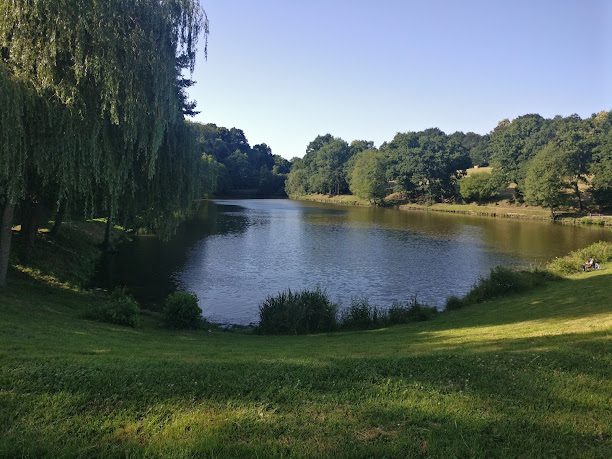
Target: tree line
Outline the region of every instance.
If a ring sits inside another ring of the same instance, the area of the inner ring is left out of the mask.
[[[216,169],[216,180],[215,193],[219,195],[240,195],[270,197],[286,197],[284,187],[286,178],[291,166],[290,162],[279,155],[273,154],[271,148],[265,143],[255,145],[251,147],[243,131],[234,127],[229,129],[211,123],[207,124],[192,123],[197,135],[197,140],[202,154],[208,155],[214,162]]]
[[[563,206],[573,207],[581,211],[585,210],[585,194],[594,208],[605,211],[612,208],[612,112],[601,112],[584,119],[576,115],[547,119],[537,114],[529,114],[500,122],[495,129],[486,135],[458,132],[449,135],[436,128],[415,132],[398,133],[392,140],[375,149],[373,142],[360,140],[349,143],[330,134],[319,136],[308,145],[304,157],[292,159],[292,168],[286,183],[286,191],[290,197],[314,193],[333,195],[351,193],[379,204],[393,192],[403,200],[418,202],[485,202],[499,198],[499,193],[511,186],[512,192],[511,201],[549,207],[552,212]],[[475,166],[491,166],[491,172],[467,176],[466,170]]]
[[[214,186],[214,168],[202,155],[197,140],[197,126],[186,122],[185,117],[195,113],[195,103],[188,100],[186,90],[193,82],[183,75],[193,70],[199,35],[208,35],[208,21],[197,0],[126,0],[119,2],[83,2],[76,0],[60,0],[51,2],[28,2],[8,1],[0,4],[0,286],[5,285],[13,225],[21,224],[21,237],[27,246],[34,243],[39,225],[50,215],[56,221],[52,232],[57,231],[67,212],[92,217],[107,217],[107,230],[115,220],[133,227],[148,227],[161,234],[168,232],[191,211],[195,199]]]

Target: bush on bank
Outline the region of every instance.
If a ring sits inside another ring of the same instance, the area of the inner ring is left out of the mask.
[[[115,288],[111,294],[109,301],[101,304],[100,306],[86,314],[86,318],[93,320],[132,327],[138,326],[140,319],[140,308],[137,302],[131,296],[127,294],[123,288]]]
[[[334,331],[337,326],[336,318],[337,306],[331,302],[327,294],[318,288],[310,291],[306,290],[295,292],[288,290],[281,292],[275,296],[268,297],[259,307],[260,320],[257,331],[263,334],[304,334]]]
[[[264,334],[302,334],[326,332],[331,332],[337,330],[362,330],[379,328],[391,325],[427,320],[437,314],[437,309],[419,303],[416,298],[406,303],[396,303],[386,310],[371,304],[366,298],[354,298],[346,309],[339,310],[338,306],[332,303],[326,292],[319,289],[310,291],[306,290],[299,292],[288,290],[267,298],[260,307],[260,320],[257,332]]]
[[[199,327],[204,323],[201,315],[202,311],[198,305],[198,300],[195,294],[183,291],[176,291],[168,296],[166,300],[162,315],[165,324],[168,328],[181,329],[194,329]]]

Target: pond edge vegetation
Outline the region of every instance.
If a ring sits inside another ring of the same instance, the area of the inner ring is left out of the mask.
[[[287,290],[273,296],[269,296],[260,306],[260,321],[255,330],[261,334],[301,334],[324,333],[348,330],[364,330],[380,328],[401,324],[428,320],[440,314],[500,297],[524,292],[554,281],[560,281],[565,276],[579,273],[585,260],[593,258],[601,263],[612,262],[612,243],[600,241],[553,260],[544,267],[535,267],[527,269],[512,269],[502,266],[494,267],[487,277],[481,277],[463,297],[451,296],[447,299],[443,311],[419,302],[416,297],[405,303],[397,302],[386,308],[373,305],[364,297],[353,298],[349,306],[342,309],[331,301],[327,293],[319,288],[294,292]]]

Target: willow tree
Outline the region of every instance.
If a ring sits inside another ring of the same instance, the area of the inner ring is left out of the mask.
[[[7,265],[13,211],[17,202],[24,198],[34,206],[52,191],[57,202],[78,195],[89,212],[104,210],[112,217],[126,197],[134,197],[139,175],[152,179],[156,173],[158,154],[170,127],[180,119],[184,103],[177,88],[183,66],[193,71],[198,34],[208,27],[197,0],[112,0],[101,2],[84,2],[80,0],[30,1],[6,0],[0,3],[0,54],[3,66],[0,78],[1,99],[0,131],[3,138],[0,178],[3,211],[0,266]],[[0,286],[5,282],[5,270],[0,270]]]

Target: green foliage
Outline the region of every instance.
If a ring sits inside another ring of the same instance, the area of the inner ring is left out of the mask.
[[[288,176],[285,185],[285,191],[289,197],[298,197],[308,193],[308,173],[306,169],[302,167],[297,167],[295,164]]]
[[[499,182],[493,174],[483,173],[479,173],[463,177],[459,182],[459,187],[461,196],[465,201],[470,202],[474,201],[479,202],[485,202],[494,198],[497,194],[500,187]]]
[[[438,312],[436,308],[419,303],[415,297],[410,302],[404,303],[395,303],[387,309],[382,309],[370,304],[366,298],[356,298],[352,300],[350,305],[341,311],[338,323],[340,329],[357,330],[364,330],[384,327],[392,325],[403,324],[429,320],[435,316]]]
[[[182,291],[178,291],[169,295],[166,300],[163,311],[163,319],[166,326],[170,328],[179,329],[194,329],[200,327],[203,321],[201,316],[202,312],[199,306],[197,296],[191,293]]]
[[[366,150],[357,154],[354,160],[350,176],[350,191],[357,196],[371,201],[379,204],[387,194],[388,188],[386,177],[384,159],[381,153],[375,150]]]
[[[362,141],[357,142],[352,148],[342,139],[327,134],[323,136],[318,136],[308,145],[305,156],[298,163],[293,165],[292,169],[288,176],[286,188],[288,195],[297,196],[309,193],[316,193],[334,195],[348,192],[348,173],[346,166],[351,156],[369,143]]]
[[[140,317],[140,309],[138,304],[132,297],[127,294],[124,289],[117,288],[111,293],[110,300],[105,303],[100,304],[97,308],[86,314],[86,317],[94,320],[132,327],[138,326]]]
[[[259,310],[260,321],[258,327],[258,332],[265,334],[305,334],[335,331],[337,325],[336,320],[337,307],[329,298],[325,292],[318,288],[314,290],[307,290],[296,292],[289,290],[280,293],[276,296],[270,296],[260,305]]]
[[[489,277],[480,279],[478,283],[469,291],[461,301],[464,305],[478,303],[497,297],[513,293],[522,292],[544,284],[546,282],[558,278],[553,274],[544,270],[524,270],[516,271],[499,265],[491,270]],[[459,305],[455,300],[451,300],[451,309]]]
[[[361,330],[377,328],[385,325],[385,316],[384,312],[375,306],[371,305],[366,298],[354,298],[349,306],[340,312],[340,317],[339,324],[342,329]]]
[[[565,179],[567,175],[564,164],[557,145],[552,142],[544,147],[533,159],[528,166],[524,189],[525,199],[528,203],[545,207],[550,208],[554,216],[554,210],[565,202],[565,191],[568,185]]]
[[[3,62],[0,61],[0,206],[5,202],[15,203],[23,195],[25,159],[27,155],[25,140],[25,127],[23,123],[25,99],[29,96],[24,86],[12,78]]]
[[[528,161],[554,137],[554,130],[551,122],[536,114],[526,114],[511,121],[507,120],[501,121],[491,134],[490,139],[491,163],[505,174],[505,181],[515,183],[522,187],[526,172],[525,167]]]
[[[582,249],[574,251],[563,257],[556,258],[547,265],[547,269],[552,272],[563,275],[568,274],[578,273],[582,271],[582,266],[588,259],[593,258],[600,263],[607,263],[612,261],[612,243],[608,242],[600,241]]]
[[[395,303],[386,311],[386,323],[390,325],[399,324],[403,324],[411,322],[417,322],[429,320],[436,316],[438,314],[438,310],[434,307],[419,303],[415,296],[410,302],[404,304],[402,303]]]
[[[456,182],[464,170],[470,166],[470,160],[467,149],[462,144],[458,136],[448,136],[441,130],[434,128],[419,132],[398,133],[390,143],[381,146],[381,150],[387,155],[389,163],[388,178],[397,183],[397,190],[407,193],[415,199],[433,201],[439,201],[456,198],[457,192]]]
[[[466,201],[484,202],[495,197],[508,184],[517,183],[513,188],[516,200],[522,202],[525,194],[529,203],[549,207],[553,213],[561,205],[576,206],[581,212],[594,202],[602,210],[612,209],[612,119],[609,112],[602,112],[584,120],[576,115],[546,119],[536,114],[523,115],[513,120],[504,120],[488,135],[458,132],[448,135],[436,128],[415,132],[398,133],[390,142],[383,143],[377,153],[372,142],[357,139],[349,144],[328,134],[316,138],[308,145],[304,159],[295,159],[286,184],[286,192],[293,197],[313,193],[333,195],[346,192],[346,181],[350,183],[349,192],[363,199],[378,201],[387,191],[384,184],[388,184],[406,200],[427,203],[455,201],[460,195]],[[471,164],[482,165],[490,162],[493,166],[493,174],[464,177],[465,171]],[[591,185],[588,193],[584,193],[584,185]]]
[[[593,176],[592,181],[592,193],[595,201],[603,210],[612,210],[612,114],[606,113],[605,119],[600,122],[598,127],[600,132],[597,134],[598,144],[593,153],[593,161],[590,166],[590,172]]]
[[[466,305],[466,304],[463,299],[458,297],[454,295],[452,295],[447,299],[445,307],[445,310],[455,310],[460,309]]]
[[[179,72],[185,67],[193,68],[197,38],[201,29],[207,30],[198,2],[187,0],[176,2],[148,2],[145,6],[135,0],[129,0],[118,4],[111,2],[95,2],[84,5],[74,0],[64,0],[56,2],[3,2],[0,7],[0,42],[4,64],[14,79],[23,82],[38,98],[32,105],[25,104],[24,132],[31,143],[27,149],[30,172],[57,183],[62,194],[86,194],[93,205],[101,189],[113,201],[129,196],[126,190],[134,185],[136,162],[145,174],[153,175],[158,151],[163,141],[167,127],[181,119]]]
[[[229,129],[211,123],[207,124],[191,123],[194,130],[199,151],[204,155],[211,156],[223,169],[217,170],[217,180],[218,186],[214,191],[223,194],[230,194],[247,190],[252,194],[260,196],[285,196],[284,192],[286,175],[291,167],[291,163],[280,156],[272,154],[271,148],[265,144],[259,144],[251,147],[242,129],[233,128]]]

